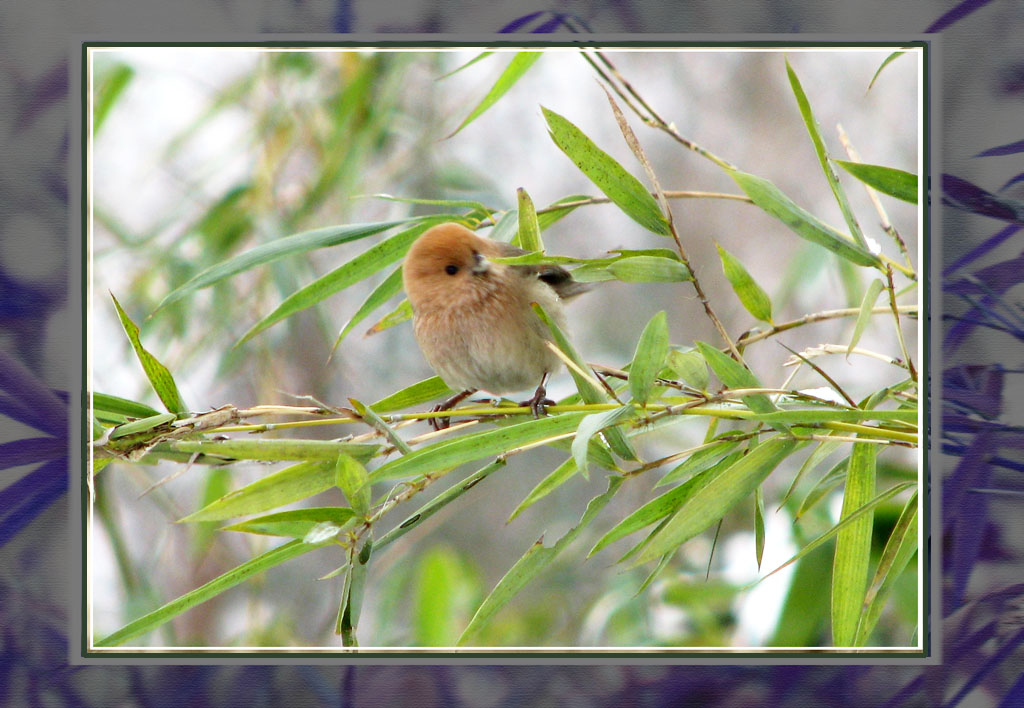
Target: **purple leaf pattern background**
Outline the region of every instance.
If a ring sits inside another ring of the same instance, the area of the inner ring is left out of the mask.
[[[1024,572],[1024,422],[1016,395],[1024,374],[1024,313],[1019,286],[1024,279],[1021,107],[1024,99],[1023,9],[1019,4],[986,0],[866,3],[834,17],[817,3],[750,5],[567,2],[525,13],[512,3],[293,2],[135,4],[125,13],[110,3],[41,1],[0,5],[0,117],[4,157],[0,164],[0,554],[0,705],[150,706],[165,705],[430,705],[979,706],[1024,706]],[[70,112],[78,78],[68,75],[72,35],[100,32],[149,37],[154,29],[190,37],[199,29],[221,33],[448,33],[501,34],[725,32],[942,34],[944,64],[932,80],[941,85],[943,149],[940,184],[932,184],[932,200],[941,202],[944,249],[941,276],[944,319],[931,322],[941,344],[942,367],[931,389],[941,399],[942,449],[931,456],[932,478],[941,490],[942,516],[931,523],[942,544],[942,602],[932,608],[943,629],[942,665],[932,666],[320,666],[76,666],[69,664],[69,560],[80,548],[67,522],[70,469],[69,431],[79,417],[69,406],[70,371],[80,366],[70,275],[79,265],[65,239],[71,214],[68,175],[79,163],[69,149]]]

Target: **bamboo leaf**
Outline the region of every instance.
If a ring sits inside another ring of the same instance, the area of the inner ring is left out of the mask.
[[[589,444],[592,437],[602,430],[612,427],[625,420],[632,419],[635,415],[635,408],[629,404],[614,409],[591,414],[583,418],[578,427],[571,449],[577,468],[585,479],[589,479],[588,470]]]
[[[374,483],[381,481],[450,470],[464,463],[485,457],[505,453],[512,449],[525,444],[538,443],[546,439],[573,432],[587,413],[579,412],[545,417],[436,443],[389,462],[370,472],[370,481]]]
[[[447,139],[452,137],[481,115],[498,101],[528,70],[541,56],[542,52],[517,52],[489,91],[481,101],[452,133],[445,137]]]
[[[740,443],[736,440],[721,440],[706,448],[698,451],[688,457],[679,465],[664,475],[662,479],[657,482],[655,488],[675,483],[719,464],[720,460],[733,451]]]
[[[280,258],[367,237],[407,223],[412,219],[404,219],[394,221],[333,226],[316,229],[277,239],[260,245],[204,270],[168,294],[158,306],[157,311],[196,290],[208,287],[231,276],[257,266],[272,262]]]
[[[413,313],[410,302],[405,298],[394,310],[386,315],[369,329],[364,336],[368,336],[379,333],[387,329],[412,319]]]
[[[562,537],[551,547],[544,546],[542,537],[520,558],[497,584],[481,604],[458,640],[458,645],[463,646],[491,621],[496,614],[524,587],[551,563],[560,552],[577,538],[582,531],[604,507],[617,491],[623,480],[621,476],[613,475],[608,478],[608,488],[604,493],[591,499],[579,523]]]
[[[919,187],[917,175],[899,169],[877,165],[835,159],[834,162],[842,167],[853,176],[868,186],[894,197],[913,204],[917,204]]]
[[[631,218],[645,228],[659,235],[670,237],[671,233],[666,219],[654,198],[638,179],[631,174],[613,158],[601,149],[575,125],[560,115],[542,106],[542,111],[549,128],[549,133],[553,141],[586,176],[616,205]]]
[[[876,71],[869,83],[868,91],[870,91],[883,69],[890,63],[898,57],[906,53],[905,51],[895,51],[885,59]]]
[[[524,188],[517,188],[518,214],[518,232],[512,243],[517,246],[531,252],[544,252],[544,247],[540,233],[540,228],[535,208],[531,198]]]
[[[257,517],[223,527],[219,530],[244,532],[253,534],[304,538],[318,524],[326,522],[342,527],[354,519],[355,515],[352,509],[345,507],[311,507],[269,514]]]
[[[119,318],[145,374],[157,395],[168,411],[180,419],[188,416],[188,409],[181,396],[171,373],[159,360],[145,349],[141,343],[139,327],[133,322],[122,308],[116,298],[111,294]]]
[[[831,591],[831,610],[833,641],[834,646],[854,646],[857,625],[865,597],[867,583],[873,525],[873,512],[868,512],[848,527],[837,534]],[[855,443],[851,452],[846,479],[841,520],[868,503],[875,495],[875,459],[878,447],[867,443]]]
[[[382,548],[396,540],[466,492],[474,487],[495,471],[504,467],[506,463],[503,458],[498,458],[467,477],[461,482],[453,485],[419,508],[402,522],[379,539],[375,544],[378,549]]]
[[[341,330],[333,346],[332,351],[336,349],[344,338],[349,334],[351,330],[385,302],[402,291],[402,267],[399,266],[368,295],[366,299]]]
[[[722,247],[716,244],[722,264],[724,273],[732,286],[734,291],[747,311],[757,319],[773,324],[772,317],[772,308],[770,299],[766,292],[759,286],[740,261]]]
[[[649,397],[654,385],[654,380],[664,367],[669,345],[669,336],[666,313],[661,311],[653,316],[641,333],[629,372],[629,383],[633,400],[646,406]]]
[[[754,518],[755,538],[755,551],[758,570],[760,570],[762,562],[765,540],[764,500],[762,486],[758,486],[755,490],[755,514]]]
[[[677,377],[694,387],[702,391],[706,390],[709,383],[709,379],[706,362],[702,355],[696,350],[692,348],[683,350],[673,348],[668,352],[667,364]]]
[[[875,302],[884,285],[880,279],[874,279],[869,285],[862,300],[860,309],[856,323],[847,352],[847,360],[859,341],[868,322],[870,321]]]
[[[236,346],[240,345],[271,326],[296,313],[312,306],[359,281],[371,276],[403,256],[415,240],[430,226],[448,220],[449,216],[428,219],[373,246],[354,258],[288,296],[275,310],[255,324],[240,338]]]
[[[906,482],[897,485],[878,495],[872,500],[850,514],[830,529],[807,544],[796,554],[787,561],[754,583],[755,585],[812,552],[840,532],[848,529],[866,516],[873,513],[875,508],[901,492],[916,486],[916,482]]]
[[[761,383],[748,368],[734,360],[717,349],[701,341],[695,341],[695,345],[707,363],[726,387],[730,389],[741,389],[762,388]],[[777,412],[777,408],[765,394],[750,394],[740,397],[750,410],[756,413],[764,414]],[[775,422],[772,426],[783,432],[788,432],[788,425],[782,422]]]
[[[716,464],[715,468],[708,469],[696,474],[681,485],[665,492],[637,509],[602,536],[589,552],[587,558],[591,557],[607,546],[638,530],[667,517],[681,508],[698,492],[708,485],[724,467],[719,468]]]
[[[111,432],[109,438],[111,440],[138,433],[146,432],[153,429],[175,420],[176,416],[172,413],[165,413],[151,416],[116,426]]]
[[[147,633],[159,627],[182,613],[219,595],[223,592],[257,574],[293,558],[321,547],[293,540],[260,555],[228,571],[198,588],[183,595],[153,611],[131,622],[95,643],[96,647],[111,647],[120,645],[130,639]]]
[[[434,376],[411,385],[374,403],[370,407],[378,413],[387,413],[419,405],[435,399],[451,395],[455,392],[447,386],[440,377]]]
[[[634,564],[639,565],[668,553],[714,524],[738,503],[753,492],[785,457],[797,447],[797,441],[776,437],[761,444],[728,467],[722,470],[702,488],[693,494],[637,558]]]
[[[510,515],[506,523],[510,522],[526,509],[549,494],[562,484],[570,479],[577,471],[577,466],[574,458],[570,457],[557,467],[535,486],[531,491]]]
[[[863,266],[877,266],[880,262],[878,258],[795,203],[768,180],[735,169],[727,171],[742,190],[760,208],[780,221],[802,238],[832,251],[851,263]]]
[[[310,461],[297,464],[263,478],[230,493],[180,520],[182,522],[216,521],[268,511],[310,497],[334,486],[335,482],[334,463],[326,461]]]
[[[607,271],[617,279],[626,282],[682,282],[692,280],[692,275],[687,267],[677,260],[654,256],[636,256],[615,260],[607,266]]]
[[[865,645],[879,618],[892,587],[918,549],[918,495],[916,490],[904,507],[899,518],[888,539],[871,584],[865,596],[865,601],[859,619],[855,644],[860,647]]]
[[[100,393],[92,393],[92,403],[96,413],[112,413],[123,417],[144,418],[160,414],[157,410],[145,404],[111,395]]]
[[[572,345],[560,328],[543,309],[539,304],[533,304],[533,310],[549,329],[556,345],[579,369],[585,372],[589,371],[589,367]],[[582,376],[574,369],[570,367],[570,373],[576,385],[581,398],[584,403],[605,403],[609,398],[603,390],[586,378]],[[637,455],[622,431],[616,428],[611,428],[605,432],[604,436],[612,450],[621,457],[628,460],[637,460]]]
[[[338,457],[335,467],[335,484],[345,495],[355,513],[360,516],[365,516],[369,511],[371,500],[371,487],[368,483],[369,475],[365,467],[349,455],[342,453]]]
[[[817,121],[814,116],[807,97],[797,76],[787,58],[785,63],[788,77],[802,117],[809,134],[821,167],[855,242],[863,249],[867,251],[867,243],[850,205],[844,190],[838,180],[837,176],[830,163],[828,154]]]

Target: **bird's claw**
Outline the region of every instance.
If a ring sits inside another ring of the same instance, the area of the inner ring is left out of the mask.
[[[547,415],[547,406],[554,406],[556,402],[546,397],[544,391],[540,391],[539,394],[528,400],[518,404],[522,407],[529,406],[534,418],[538,418]]]

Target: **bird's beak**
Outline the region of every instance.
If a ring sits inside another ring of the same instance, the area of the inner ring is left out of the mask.
[[[474,274],[479,275],[486,273],[490,268],[492,264],[484,256],[479,253],[474,253],[474,264],[471,270]]]

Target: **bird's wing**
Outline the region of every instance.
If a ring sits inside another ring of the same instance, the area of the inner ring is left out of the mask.
[[[544,265],[519,265],[510,267],[521,273],[525,276],[536,277],[553,288],[562,300],[568,300],[594,287],[592,283],[580,283],[574,280],[569,270],[557,265],[546,264]],[[494,242],[501,257],[514,257],[526,254],[530,252],[504,242]]]

